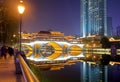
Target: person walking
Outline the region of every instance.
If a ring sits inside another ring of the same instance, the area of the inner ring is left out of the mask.
[[[6,59],[7,53],[7,47],[6,46],[2,46],[1,49],[1,56],[5,58],[3,59]]]
[[[12,47],[8,47],[8,54],[11,56],[15,55],[14,54],[14,49]]]

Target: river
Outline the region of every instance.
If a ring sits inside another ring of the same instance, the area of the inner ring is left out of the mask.
[[[102,65],[94,64],[90,62],[78,62],[72,65],[68,65],[64,66],[65,67],[59,70],[41,70],[41,71],[40,75],[41,74],[39,78],[40,78],[40,82],[120,82],[120,66],[119,64],[109,65],[111,64],[107,65]]]

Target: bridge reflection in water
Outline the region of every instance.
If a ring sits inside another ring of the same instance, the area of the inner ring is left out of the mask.
[[[37,41],[35,42],[29,43],[25,43],[23,44],[23,48],[25,52],[27,57],[29,60],[38,61],[50,61],[50,62],[54,60],[66,60],[73,57],[79,57],[77,58],[82,57],[83,57],[82,52],[82,51],[84,44],[79,44],[75,43],[77,44],[65,42],[60,42],[56,41],[58,42],[52,41]]]
[[[63,67],[60,69],[56,69],[59,68],[65,64],[66,63],[61,63],[60,65],[58,64],[50,65],[52,66],[50,67],[54,69],[45,69],[41,68],[42,67],[38,65],[34,65],[39,69],[40,78],[39,76],[41,82],[120,82],[120,77],[119,79],[120,73],[120,67],[119,63],[111,62],[109,63],[114,63],[114,66],[113,64],[105,65],[100,65],[99,63],[99,65],[94,62],[86,61],[81,61],[74,63],[72,62],[70,66],[70,62],[67,66],[67,64]]]
[[[79,59],[73,58],[65,61],[43,62],[30,61],[35,67],[39,68],[40,76],[41,80],[39,81],[43,82],[47,82],[45,81],[50,82],[120,82],[120,77],[119,79],[120,71],[120,67],[119,62],[112,62],[112,61],[107,65],[98,64],[95,60],[88,60],[84,61]],[[94,55],[96,54],[91,54]],[[85,53],[84,55],[86,55]]]
[[[106,55],[111,56],[115,54],[110,55],[112,54],[111,53],[110,49],[93,49],[89,50],[85,49],[83,51],[83,45],[74,44],[70,44],[65,42],[60,43],[52,42],[35,42],[37,43],[24,44],[23,48],[30,63],[32,63],[35,67],[39,67],[40,73],[41,82],[66,82],[64,81],[69,82],[120,82],[120,78],[118,77],[120,74],[120,67],[119,62],[111,62],[107,65],[103,65],[100,61],[103,56],[103,54]]]
[[[62,62],[46,63],[46,61],[43,65],[43,63],[30,62],[34,64],[34,66],[38,68],[39,70],[40,77],[39,77],[41,82],[47,82],[45,81],[50,82],[120,82],[120,77],[119,79],[120,73],[120,67],[119,62],[111,62],[109,63],[111,64],[107,65],[96,64],[96,62],[92,61],[74,60],[76,59],[72,60],[74,59]]]

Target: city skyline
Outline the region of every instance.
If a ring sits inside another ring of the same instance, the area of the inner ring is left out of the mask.
[[[81,4],[80,5],[81,9],[80,13],[81,11],[81,21],[80,23],[81,27],[80,25],[81,30],[80,31],[81,35],[79,35],[83,37],[95,35],[106,36],[108,35],[107,32],[108,29],[107,29],[106,10],[107,12],[106,3],[107,0],[81,0]]]
[[[40,0],[32,1],[34,0],[30,0],[25,2],[26,8],[26,10],[23,17],[23,24],[22,29],[23,31],[32,32],[38,32],[42,30],[51,30],[63,32],[66,35],[79,35],[80,33],[80,0],[74,0],[76,1],[70,0],[50,0],[52,1],[44,0]],[[119,6],[120,0],[109,0],[107,6],[107,16],[112,17],[113,21],[113,27],[115,28],[120,25],[120,18],[119,13],[120,15],[120,10],[118,10]]]

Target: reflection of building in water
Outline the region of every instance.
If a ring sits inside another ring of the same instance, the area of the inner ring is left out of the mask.
[[[81,82],[108,82],[107,77],[108,79],[107,73],[108,75],[107,71],[108,71],[106,66],[103,67],[98,65],[88,63],[84,62],[82,63],[80,64],[82,64],[81,67]]]

